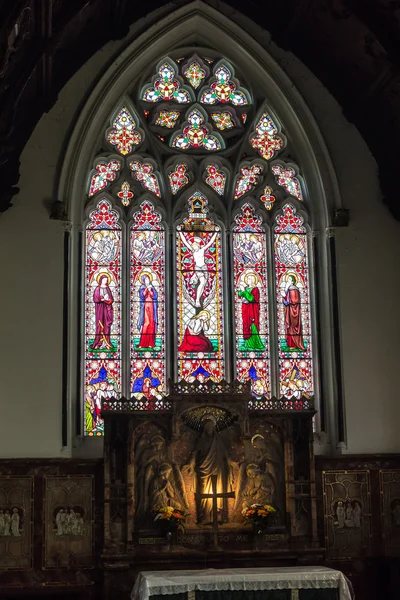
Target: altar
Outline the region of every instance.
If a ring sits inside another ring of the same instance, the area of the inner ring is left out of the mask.
[[[160,600],[164,596],[168,596],[170,600],[314,600],[351,600],[352,597],[346,577],[339,571],[321,566],[309,567],[255,568],[233,569],[181,570],[150,572],[143,572],[139,573],[131,595],[131,600]]]
[[[186,574],[201,566],[205,571],[195,571],[194,578],[219,575],[219,581],[228,576],[236,578],[237,588],[207,589],[195,586],[189,591],[208,595],[195,600],[260,600],[254,596],[249,598],[250,589],[241,587],[240,578],[246,573],[246,584],[264,572],[263,588],[254,588],[253,593],[275,591],[270,600],[290,599],[290,587],[279,587],[271,581],[279,572],[283,582],[289,573],[278,569],[297,567],[322,564],[325,556],[317,535],[317,523],[312,420],[315,413],[309,399],[304,399],[303,410],[296,410],[284,400],[273,399],[256,406],[249,386],[240,382],[192,383],[171,384],[170,393],[159,410],[139,410],[135,400],[124,399],[104,401],[102,413],[105,425],[104,454],[104,543],[103,560],[105,585],[111,594],[116,590],[123,590],[124,598],[128,597],[140,572],[162,573],[170,568],[164,579],[170,581],[177,568],[184,569]],[[333,582],[332,572],[314,570],[312,582]],[[335,586],[324,585],[324,600],[340,600]],[[225,598],[226,591],[234,592],[235,597]],[[153,592],[151,596],[175,592]],[[210,597],[211,592],[224,597]]]

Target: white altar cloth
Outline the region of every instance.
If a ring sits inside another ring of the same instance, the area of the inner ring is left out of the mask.
[[[310,567],[253,568],[234,569],[181,570],[150,572],[141,572],[138,576],[131,594],[131,600],[148,600],[151,595],[164,595],[191,592],[198,590],[208,591],[221,590],[257,590],[338,588],[340,600],[351,600],[351,595],[346,578],[342,572],[321,566]]]

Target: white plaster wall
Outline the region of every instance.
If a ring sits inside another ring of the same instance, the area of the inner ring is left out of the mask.
[[[109,43],[85,64],[63,89],[55,106],[38,124],[21,157],[20,193],[15,198],[14,207],[0,217],[0,253],[8,259],[2,263],[3,292],[0,296],[0,313],[2,317],[0,376],[1,390],[0,457],[45,457],[70,456],[70,450],[61,449],[61,412],[63,228],[59,222],[49,220],[45,200],[51,199],[66,141],[79,109],[99,75],[125,42]],[[265,45],[299,90],[312,110],[324,136],[337,172],[344,206],[350,209],[350,227],[337,231],[337,245],[344,388],[346,408],[347,452],[400,452],[400,436],[396,433],[400,417],[400,407],[396,397],[397,385],[396,341],[399,337],[400,319],[396,318],[395,299],[400,295],[400,279],[397,275],[400,253],[400,224],[393,220],[381,202],[375,162],[357,130],[345,120],[339,107],[324,87],[295,57],[278,49],[253,25],[241,17],[240,23]]]

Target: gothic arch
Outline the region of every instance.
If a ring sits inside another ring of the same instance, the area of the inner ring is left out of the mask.
[[[266,51],[242,29],[209,6],[196,0],[151,27],[124,50],[99,80],[77,119],[67,149],[61,173],[57,196],[65,205],[67,217],[72,224],[70,261],[69,332],[69,406],[71,412],[75,411],[78,399],[74,395],[72,382],[77,380],[76,351],[78,344],[77,316],[79,303],[74,290],[78,288],[79,277],[80,231],[83,221],[88,169],[93,162],[100,140],[108,126],[109,119],[136,79],[143,79],[148,67],[182,44],[191,51],[193,46],[211,48],[232,62],[253,81],[257,80],[257,95],[266,98],[269,113],[276,116],[290,137],[293,150],[299,161],[306,186],[312,231],[310,246],[319,260],[313,266],[318,273],[319,288],[312,286],[311,299],[314,306],[318,306],[319,324],[314,323],[314,329],[321,328],[324,334],[319,354],[324,374],[323,388],[318,390],[318,397],[322,395],[326,418],[322,425],[333,441],[337,441],[337,425],[334,339],[332,332],[332,305],[330,273],[330,255],[325,233],[330,226],[333,213],[341,204],[335,173],[328,152],[318,128],[306,104],[289,79]],[[315,372],[316,381],[320,381],[318,365]],[[215,206],[217,214],[220,200],[216,198]],[[321,421],[316,428],[321,430]]]

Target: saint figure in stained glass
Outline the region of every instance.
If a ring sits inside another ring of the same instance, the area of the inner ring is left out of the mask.
[[[286,341],[288,348],[292,350],[296,348],[305,351],[302,329],[301,312],[301,298],[299,289],[297,286],[297,276],[293,273],[289,273],[286,278],[286,285],[282,292],[285,319],[286,333]]]
[[[138,329],[140,333],[140,340],[137,348],[154,348],[156,344],[155,343],[158,319],[158,294],[152,283],[153,277],[150,272],[142,272],[140,278],[141,284],[139,289],[140,305],[140,310],[138,324]]]
[[[98,285],[95,289],[93,297],[93,301],[95,304],[95,315],[96,323],[95,338],[91,347],[93,350],[102,348],[111,349],[112,345],[110,339],[110,333],[113,320],[113,305],[114,299],[109,284],[111,279],[109,273],[100,273],[97,278]]]
[[[241,351],[264,350],[265,347],[259,335],[260,325],[260,291],[257,286],[258,280],[258,276],[253,272],[248,272],[244,278],[245,285],[242,284],[242,289],[238,290],[238,295],[242,300],[242,306],[243,342],[240,348]]]

